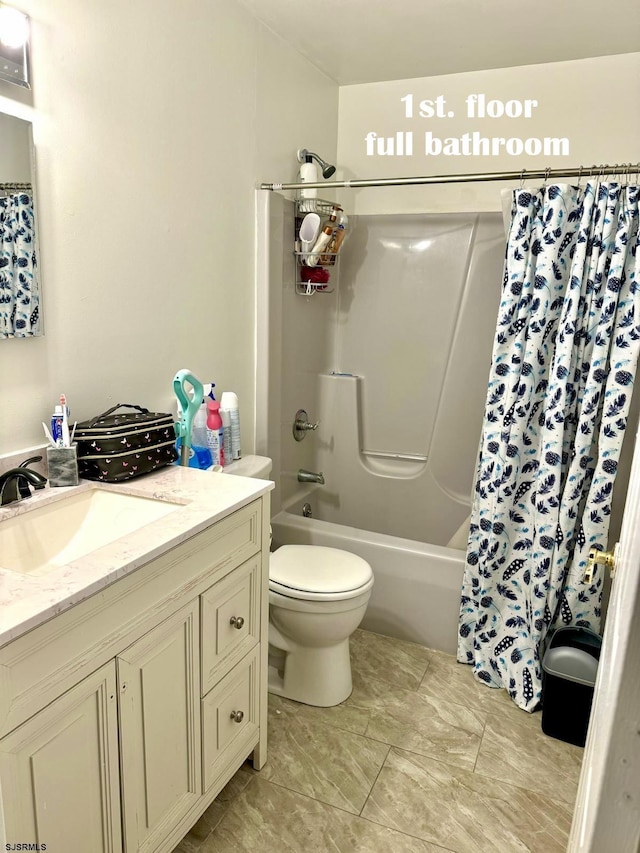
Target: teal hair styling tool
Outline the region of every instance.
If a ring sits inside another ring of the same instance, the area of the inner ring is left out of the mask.
[[[182,415],[181,420],[175,423],[175,432],[181,443],[180,456],[180,466],[189,467],[189,459],[192,440],[192,426],[194,417],[202,402],[203,396],[203,385],[188,369],[181,369],[175,376],[173,382],[174,392],[181,407]],[[190,397],[186,390],[185,385],[191,385],[194,394]]]

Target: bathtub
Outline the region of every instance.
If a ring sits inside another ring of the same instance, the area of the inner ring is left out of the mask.
[[[374,572],[375,581],[367,611],[361,627],[379,633],[414,642],[452,654],[456,651],[457,626],[464,565],[464,551],[350,527],[302,515],[303,503],[314,505],[313,492],[306,496],[298,498],[272,518],[273,548],[286,544],[311,544],[338,548],[357,554],[369,562]]]

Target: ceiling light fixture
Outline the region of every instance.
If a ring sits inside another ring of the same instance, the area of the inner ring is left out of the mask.
[[[14,8],[2,5],[0,8],[0,41],[5,46],[11,48],[19,48],[24,46],[28,40],[29,32],[29,20],[26,15]]]
[[[27,15],[12,7],[0,3],[0,80],[8,81],[30,89],[29,58],[29,19]]]

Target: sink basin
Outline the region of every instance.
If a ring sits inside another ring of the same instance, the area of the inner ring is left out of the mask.
[[[183,505],[97,488],[70,494],[56,501],[36,507],[0,523],[0,567],[24,574],[41,575],[78,559],[113,541],[132,533],[145,525],[178,509]]]

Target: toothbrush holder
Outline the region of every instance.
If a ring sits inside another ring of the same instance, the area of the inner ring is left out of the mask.
[[[77,486],[79,481],[78,472],[77,444],[67,447],[47,447],[48,482],[51,487]]]

